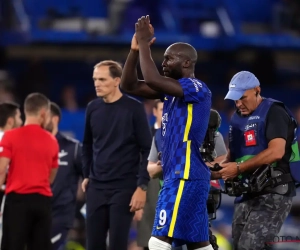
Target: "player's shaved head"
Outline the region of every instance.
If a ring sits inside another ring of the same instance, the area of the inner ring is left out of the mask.
[[[167,52],[168,50],[177,55],[186,58],[184,59],[189,59],[194,65],[197,61],[197,52],[195,48],[191,45],[187,43],[178,42],[171,45],[167,48]]]
[[[163,69],[164,73],[165,76],[170,77],[174,79],[179,79],[183,77],[190,77],[194,76],[194,71],[195,65],[197,61],[197,52],[194,47],[189,44],[180,42],[173,44],[169,46],[165,52],[164,56],[164,60],[162,64]]]

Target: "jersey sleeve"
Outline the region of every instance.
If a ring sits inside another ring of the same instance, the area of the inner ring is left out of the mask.
[[[206,95],[209,93],[209,89],[207,88],[205,84],[203,84],[200,80],[192,78],[182,78],[178,80],[182,88],[183,92],[183,96],[184,102],[189,103],[199,103],[205,100]]]
[[[11,133],[7,132],[6,132],[3,137],[0,143],[0,157],[5,157],[11,159],[12,153],[12,138]]]
[[[53,145],[54,150],[52,163],[52,168],[58,168],[59,164],[59,146],[57,140],[55,139],[53,144],[54,146]]]

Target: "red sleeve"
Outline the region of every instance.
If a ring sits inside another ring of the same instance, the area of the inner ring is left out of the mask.
[[[54,151],[52,164],[52,168],[58,168],[59,164],[59,156],[58,158],[59,151],[59,147],[58,143],[56,139],[54,139]]]
[[[5,157],[11,159],[12,153],[12,138],[11,133],[6,132],[3,136],[3,137],[0,143],[0,157]]]

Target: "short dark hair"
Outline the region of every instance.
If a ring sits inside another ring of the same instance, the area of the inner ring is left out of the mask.
[[[51,102],[50,106],[51,114],[54,116],[58,116],[59,118],[59,122],[61,119],[62,115],[60,107],[55,103],[53,102]]]
[[[158,107],[159,102],[160,103],[164,103],[159,99],[155,99],[154,104],[154,108],[157,109]]]
[[[2,102],[4,103],[0,103],[0,127],[4,127],[6,125],[8,118],[13,117],[15,116],[18,109],[20,108],[18,104],[13,102]]]
[[[102,66],[106,66],[109,67],[110,76],[113,78],[117,78],[117,77],[121,78],[122,74],[122,65],[118,62],[111,60],[105,60],[100,62],[94,66],[94,69]]]
[[[44,95],[40,93],[30,93],[26,98],[24,104],[24,109],[25,113],[32,114],[37,114],[40,109],[50,107],[50,100]]]

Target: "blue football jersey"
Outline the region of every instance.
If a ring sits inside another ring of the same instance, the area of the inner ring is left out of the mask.
[[[167,95],[164,96],[164,103],[161,132],[162,160],[163,176],[164,180],[180,178],[179,179],[193,180],[200,179],[210,179],[210,173],[209,169],[203,161],[199,150],[204,140],[208,126],[211,106],[211,92],[206,84],[195,78],[182,78],[179,81],[183,90],[183,97],[175,97]]]

